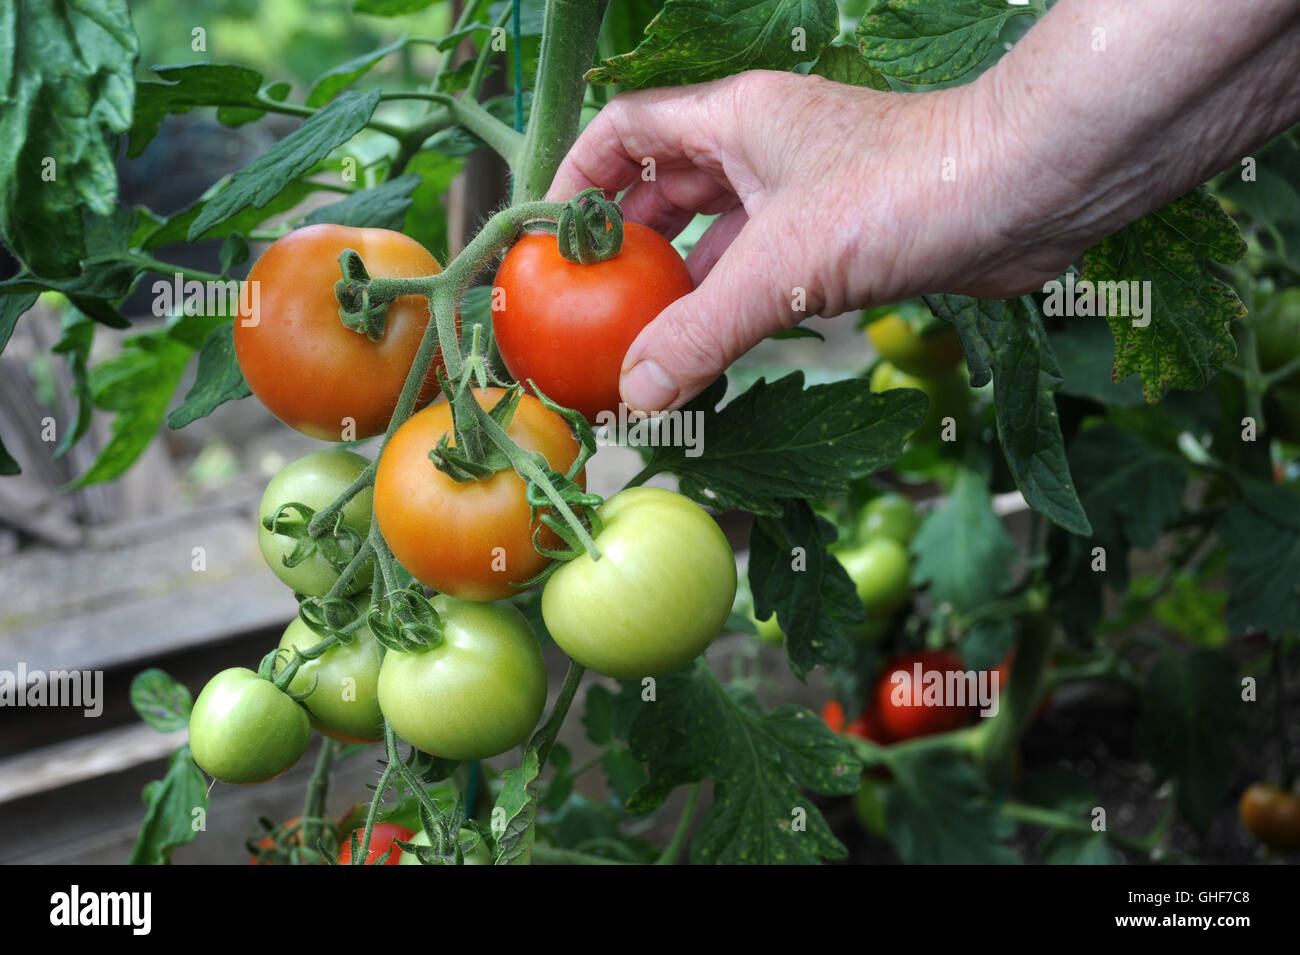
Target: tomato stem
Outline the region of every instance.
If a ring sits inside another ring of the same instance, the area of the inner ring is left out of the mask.
[[[571,660],[563,683],[551,712],[543,726],[535,735],[529,745],[536,748],[539,762],[538,773],[544,767],[584,674],[587,669]]]
[[[697,780],[688,791],[684,805],[673,836],[669,844],[655,860],[654,865],[672,865],[676,864],[689,833],[694,817],[702,783]]]
[[[329,738],[324,738],[319,756],[307,789],[307,793],[302,814],[302,844],[304,848],[312,848],[325,854],[320,848],[318,831],[323,828],[316,821],[324,816],[326,798],[328,791],[330,773],[334,759],[341,745]]]
[[[586,87],[584,73],[592,66],[607,0],[547,0],[538,70],[527,129],[520,152],[520,159],[514,168],[513,201],[519,202],[544,196],[577,134]]]

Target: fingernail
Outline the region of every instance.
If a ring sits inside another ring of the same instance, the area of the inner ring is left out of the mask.
[[[678,388],[658,363],[647,359],[638,362],[621,377],[620,390],[625,401],[632,409],[647,412],[657,412],[667,409],[677,398]]]

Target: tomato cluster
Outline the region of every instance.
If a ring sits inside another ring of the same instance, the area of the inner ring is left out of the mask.
[[[260,674],[239,667],[217,674],[201,692],[190,715],[191,749],[198,766],[221,782],[262,783],[286,771],[303,755],[312,729],[348,743],[372,743],[391,733],[426,753],[454,761],[488,759],[526,741],[541,718],[549,687],[541,646],[525,615],[509,601],[550,565],[565,542],[543,520],[560,518],[534,498],[528,482],[563,475],[571,494],[586,488],[575,427],[536,396],[493,385],[470,394],[498,431],[436,399],[440,355],[423,381],[412,415],[391,431],[376,462],[344,447],[316,451],[290,463],[270,480],[258,508],[258,540],[267,565],[302,601],[302,615],[289,624]],[[282,421],[314,437],[336,442],[390,431],[401,390],[431,319],[424,296],[402,296],[382,307],[383,327],[377,338],[343,324],[339,256],[353,249],[373,279],[436,275],[439,265],[416,242],[388,231],[313,225],[273,243],[249,274],[259,291],[234,325],[237,359],[253,393]],[[737,567],[727,539],[705,509],[671,490],[637,487],[615,494],[591,513],[577,512],[599,557],[576,551],[546,579],[541,613],[556,644],[574,661],[601,674],[630,679],[668,675],[698,657],[721,630],[734,600]],[[507,306],[493,317],[501,352],[514,376],[590,418],[617,407],[619,366],[629,343],[664,306],[692,289],[685,265],[666,239],[630,224],[617,256],[585,267],[559,260],[554,236],[525,236],[506,257],[496,280]],[[401,846],[433,846],[428,835],[391,822],[372,827],[367,863],[420,864],[419,855]],[[464,829],[458,842],[466,864],[489,863],[492,855],[476,831]],[[390,592],[401,569],[433,592]],[[392,636],[411,625],[410,600],[423,612],[413,641]],[[338,862],[351,862],[351,839],[340,835]],[[489,467],[484,441],[496,442],[502,455]]]

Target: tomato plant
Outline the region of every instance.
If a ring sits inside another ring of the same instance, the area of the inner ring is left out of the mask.
[[[517,585],[535,576],[549,561],[533,547],[533,534],[539,530],[542,546],[558,546],[559,539],[530,514],[524,481],[512,470],[499,471],[485,480],[461,483],[436,468],[428,455],[443,437],[452,438],[451,405],[438,403],[413,416],[396,431],[381,454],[374,487],[374,514],[385,539],[402,565],[423,584],[452,596],[470,600],[498,600],[518,593]],[[522,396],[506,431],[527,452],[541,453],[552,468],[563,473],[575,460],[579,447],[563,418],[530,396]],[[473,392],[478,404],[491,409],[505,392],[492,388]]]
[[[255,289],[251,307],[242,307],[234,325],[234,346],[245,381],[264,406],[285,423],[313,437],[328,441],[351,440],[384,432],[431,316],[426,302],[418,296],[399,297],[386,306],[383,335],[377,342],[341,324],[334,284],[339,281],[339,256],[346,248],[360,253],[374,277],[424,276],[440,271],[437,261],[417,241],[393,230],[321,224],[300,228],[278,239],[259,259],[248,276],[249,287]],[[428,403],[438,392],[436,362],[426,375],[416,404]]]
[[[594,424],[599,413],[616,411],[620,402],[619,377],[624,355],[638,333],[672,302],[692,291],[693,284],[684,262],[666,238],[643,226],[628,222],[619,254],[590,266],[564,260],[554,235],[526,235],[513,245],[496,274],[494,290],[502,296],[493,317],[493,329],[504,361],[512,376],[522,382],[532,381],[552,400],[580,411]]]
[[[405,854],[397,842],[411,842],[416,834],[406,827],[391,823],[377,823],[371,830],[370,842],[363,865],[397,865],[402,863]],[[353,837],[360,844],[363,838],[362,831],[352,833],[347,839],[342,841],[337,860],[338,865],[348,865],[353,863]],[[389,853],[381,864],[379,860],[387,853]]]
[[[703,652],[721,631],[736,593],[736,570],[733,552],[720,528],[700,506],[676,493],[657,487],[628,488],[607,500],[598,510],[604,527],[594,541],[602,554],[599,561],[584,553],[558,569],[547,582],[542,596],[542,613],[552,638],[573,660],[594,671],[621,679],[663,676],[681,668]]]
[[[368,533],[371,519],[372,493],[370,488],[361,489],[341,510],[341,533],[331,532],[313,540],[307,532],[308,516],[292,504],[305,505],[313,513],[330,506],[365,470],[370,463],[359,454],[343,449],[328,449],[305,455],[282,468],[267,485],[258,508],[258,543],[267,564],[280,580],[297,593],[313,596],[325,595],[338,579],[341,571]],[[356,575],[346,590],[351,594],[369,585],[373,569],[367,566]],[[276,526],[274,532],[267,524],[273,520]]]
[[[538,640],[521,612],[507,604],[476,603],[439,595],[431,602],[441,618],[442,632],[439,644],[419,652],[390,651],[384,658],[378,681],[379,706],[397,734],[424,752],[456,760],[481,759],[496,755],[524,742],[538,722],[546,699],[546,672]]]
[[[214,778],[223,782],[239,784],[260,783],[275,777],[291,768],[306,750],[310,735],[310,721],[305,710],[277,687],[246,668],[230,668],[217,673],[206,685],[195,701],[189,721],[190,747],[197,765]]]
[[[482,838],[471,829],[461,828],[458,838],[464,865],[492,865],[491,852]],[[421,830],[408,841],[415,846],[432,846],[432,840],[426,831]],[[402,865],[424,865],[415,851],[405,851],[398,862]]]

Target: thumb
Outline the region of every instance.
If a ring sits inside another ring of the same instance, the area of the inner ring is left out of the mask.
[[[684,404],[715,380],[734,360],[775,331],[792,326],[808,315],[792,308],[794,281],[788,277],[799,274],[798,267],[781,249],[778,237],[782,231],[751,219],[739,233],[695,291],[672,303],[641,331],[624,357],[620,382],[621,397],[630,408],[645,412],[667,411]],[[737,208],[714,224],[726,231],[725,218],[744,212]]]

